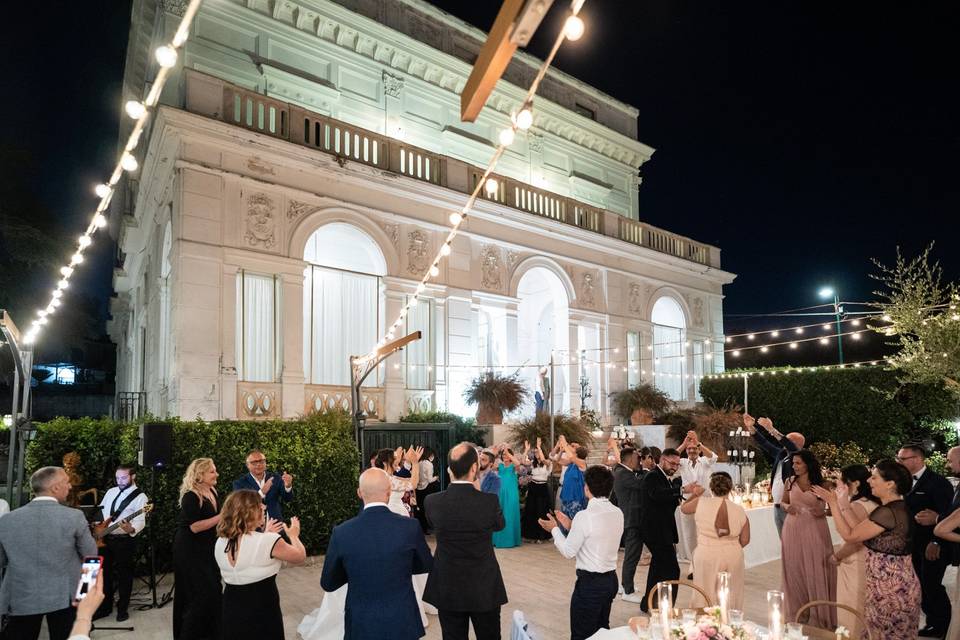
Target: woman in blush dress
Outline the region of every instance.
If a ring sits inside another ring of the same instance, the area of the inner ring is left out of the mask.
[[[703,494],[684,502],[679,509],[686,515],[694,515],[698,540],[693,558],[694,582],[710,595],[714,603],[719,602],[716,591],[718,572],[725,571],[730,574],[728,608],[743,610],[745,564],[743,548],[750,542],[750,526],[746,513],[742,506],[728,499],[733,486],[732,476],[725,472],[719,471],[712,474],[708,484],[712,495]]]
[[[921,609],[921,588],[912,565],[912,519],[902,496],[909,492],[912,486],[912,474],[902,465],[889,459],[876,464],[869,480],[871,490],[881,504],[872,511],[868,518],[853,526],[841,509],[836,493],[822,488],[812,489],[823,499],[829,502],[832,510],[841,516],[835,518],[837,530],[846,542],[862,542],[866,549],[866,577],[865,614],[866,624],[874,640],[881,639],[914,640],[918,638],[919,617]]]
[[[864,610],[866,591],[866,550],[861,542],[846,542],[833,554],[832,561],[837,567],[837,602],[847,605],[861,612]],[[841,473],[842,484],[836,488],[840,513],[834,513],[834,518],[842,517],[853,527],[866,520],[879,503],[873,494],[868,483],[870,471],[865,465],[851,465],[843,469]],[[849,630],[852,638],[859,638],[863,631],[860,619],[848,611],[837,608],[838,625],[843,626]]]
[[[782,569],[786,619],[793,620],[801,606],[813,600],[836,601],[836,572],[830,561],[833,551],[832,541],[826,517],[825,502],[813,491],[814,487],[826,488],[819,462],[809,450],[800,450],[792,455],[794,474],[785,484],[782,505],[787,514],[782,533]],[[833,607],[821,606],[809,609],[808,624],[824,629],[834,629],[836,625],[836,612]]]

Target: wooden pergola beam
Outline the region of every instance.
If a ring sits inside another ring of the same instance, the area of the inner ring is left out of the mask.
[[[524,5],[524,0],[504,0],[487,39],[482,48],[461,95],[461,120],[465,122],[474,122],[496,84],[506,69],[518,46],[512,39],[514,25]]]

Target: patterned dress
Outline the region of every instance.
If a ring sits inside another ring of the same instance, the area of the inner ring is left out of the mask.
[[[866,623],[873,638],[906,640],[918,638],[919,617],[921,609],[921,589],[911,561],[913,530],[912,520],[903,499],[877,507],[868,518],[885,530],[877,536],[863,543],[867,550],[866,563],[866,574],[867,586],[865,608]],[[865,632],[861,638],[868,638]]]

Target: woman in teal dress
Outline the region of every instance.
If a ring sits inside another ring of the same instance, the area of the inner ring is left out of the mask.
[[[510,448],[503,447],[500,452],[501,460],[498,466],[498,474],[501,480],[499,499],[504,518],[505,524],[503,529],[493,534],[493,543],[496,548],[509,548],[521,545],[521,531],[519,493],[516,461]]]

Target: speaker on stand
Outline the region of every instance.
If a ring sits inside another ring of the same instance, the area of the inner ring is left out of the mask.
[[[173,444],[173,425],[169,423],[143,423],[139,429],[138,463],[141,469],[150,468],[150,496],[156,496],[156,476],[172,464]],[[161,608],[172,600],[175,584],[171,585],[170,589],[158,599],[157,592],[158,585],[156,563],[155,534],[155,527],[152,521],[149,525],[148,537],[150,570],[149,586],[152,596],[152,603],[144,608]]]

